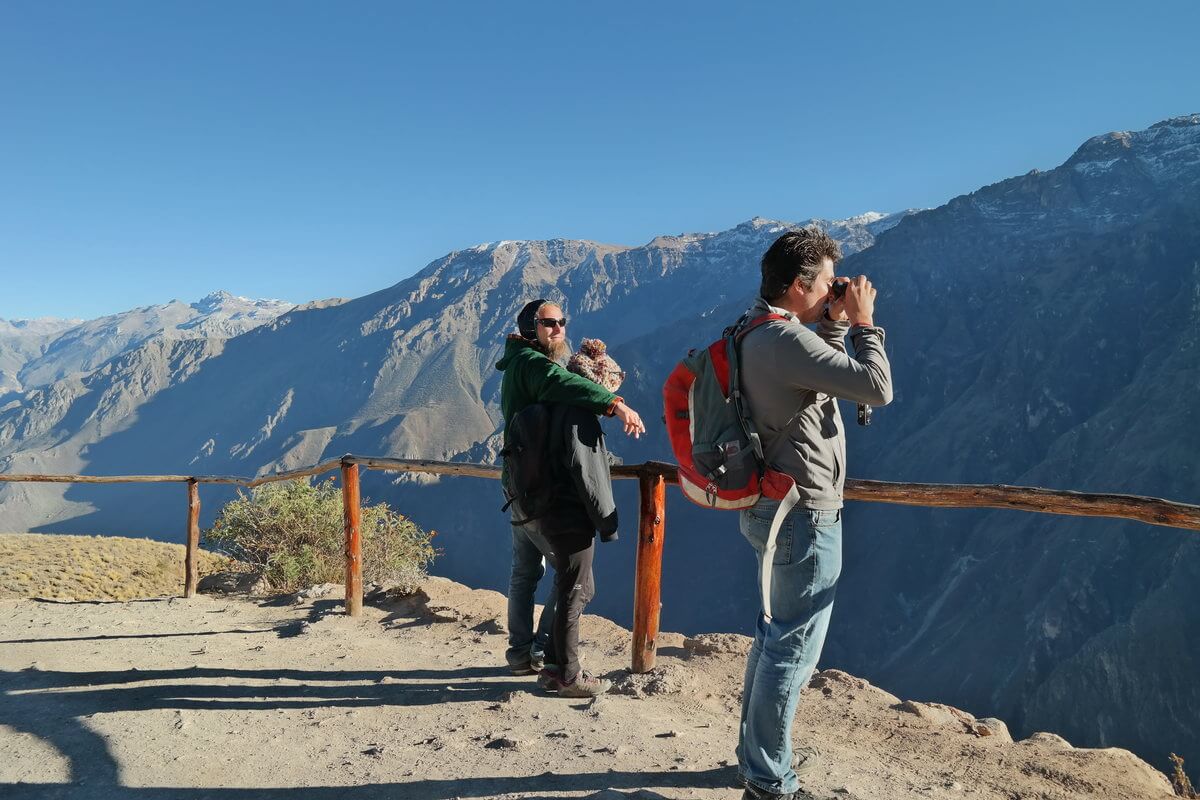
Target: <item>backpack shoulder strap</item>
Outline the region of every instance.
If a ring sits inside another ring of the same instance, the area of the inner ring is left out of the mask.
[[[734,326],[726,329],[727,349],[730,372],[730,396],[733,401],[745,435],[751,444],[760,468],[765,470],[768,465],[767,454],[773,450],[773,445],[777,444],[778,438],[771,442],[765,449],[761,437],[746,411],[741,388],[740,349],[741,342],[749,332],[770,321],[789,321],[788,317],[772,312],[768,312],[752,319],[748,313],[742,316]]]

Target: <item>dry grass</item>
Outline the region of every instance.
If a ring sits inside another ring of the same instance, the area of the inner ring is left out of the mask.
[[[0,534],[0,599],[40,597],[59,599],[94,600],[130,600],[140,598],[180,595],[183,590],[185,549],[182,545],[119,537],[81,536],[34,534]],[[230,568],[234,562],[220,555],[201,551],[198,564],[201,575]]]

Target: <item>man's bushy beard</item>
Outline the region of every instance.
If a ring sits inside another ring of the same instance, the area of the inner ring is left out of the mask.
[[[535,340],[534,344],[536,348],[544,354],[552,361],[564,367],[572,354],[570,346],[566,339],[556,341],[551,341],[547,346]]]
[[[554,362],[564,367],[571,356],[571,349],[569,343],[564,339],[554,342],[553,340],[547,348],[547,356]]]

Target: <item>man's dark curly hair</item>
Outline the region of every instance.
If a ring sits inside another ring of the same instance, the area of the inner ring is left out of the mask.
[[[767,302],[780,299],[798,277],[805,287],[810,287],[822,267],[824,258],[829,258],[836,265],[842,258],[840,245],[824,231],[814,226],[785,233],[776,240],[762,257],[760,294]]]

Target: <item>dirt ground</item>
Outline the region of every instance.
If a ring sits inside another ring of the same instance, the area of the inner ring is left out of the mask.
[[[358,620],[341,614],[340,587],[319,588],[308,597],[254,600],[206,596],[119,602],[0,600],[0,796],[7,798],[413,798],[738,798],[732,761],[745,638],[718,634],[690,641],[672,633],[661,636],[657,670],[642,677],[626,673],[630,633],[603,619],[586,617],[584,654],[589,667],[616,679],[616,692],[594,701],[567,700],[540,692],[530,678],[510,677],[503,669],[503,596],[432,578],[424,586],[428,597],[369,605]],[[816,798],[1173,798],[1166,778],[1125,750],[1079,750],[1048,734],[1013,744],[997,722],[983,724],[948,707],[907,704],[845,673],[827,669],[805,691],[794,732],[797,743],[817,745],[824,765],[806,787]]]

